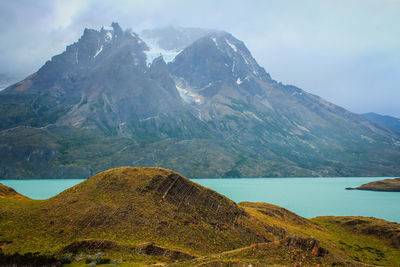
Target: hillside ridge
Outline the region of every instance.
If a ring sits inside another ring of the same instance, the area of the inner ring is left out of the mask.
[[[29,198],[17,192],[12,188],[5,185],[1,183],[0,184],[0,198],[18,199],[27,199]]]
[[[97,174],[49,199],[43,200],[0,198],[0,264],[56,266],[66,263],[120,263],[146,265],[157,264],[173,264],[179,266],[213,266],[224,263],[238,264],[315,265],[333,265],[356,266],[364,263],[380,265],[395,265],[400,257],[398,249],[400,228],[397,224],[371,218],[353,217],[319,217],[311,220],[303,218],[283,208],[266,203],[243,202],[238,204],[212,190],[197,184],[173,171],[159,168],[120,167]]]

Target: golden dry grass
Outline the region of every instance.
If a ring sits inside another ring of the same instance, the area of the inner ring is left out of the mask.
[[[0,247],[6,255],[33,253],[37,252],[41,255],[47,255],[66,262],[71,260],[76,264],[92,261],[100,262],[104,258],[126,264],[161,264],[174,262],[179,265],[203,265],[218,266],[226,264],[236,264],[249,263],[263,266],[271,264],[336,265],[355,265],[363,263],[390,266],[400,265],[400,251],[398,245],[400,228],[398,224],[370,218],[336,217],[320,217],[310,220],[301,217],[283,208],[271,204],[246,202],[237,204],[212,190],[199,185],[172,171],[158,168],[141,168],[121,167],[100,173],[52,198],[45,200],[31,200],[3,186],[0,190]],[[321,254],[314,251],[329,251]]]

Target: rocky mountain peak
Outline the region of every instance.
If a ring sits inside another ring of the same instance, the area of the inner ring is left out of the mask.
[[[186,91],[195,91],[206,97],[211,97],[220,93],[222,89],[228,87],[234,90],[242,90],[242,94],[247,94],[246,90],[251,94],[262,93],[251,89],[258,86],[254,83],[260,82],[271,81],[270,75],[261,67],[258,64],[244,44],[227,32],[216,32],[201,38],[186,48],[176,56],[174,61],[169,64],[170,72],[177,77],[184,80],[187,85]]]
[[[122,165],[162,166],[177,169],[192,177],[328,176],[362,175],[391,176],[399,172],[400,144],[398,132],[378,125],[298,88],[275,82],[255,60],[243,42],[226,32],[202,32],[196,40],[187,29],[176,29],[151,35],[163,41],[171,33],[175,41],[189,33],[184,50],[176,50],[178,42],[172,42],[169,50],[149,42],[129,30],[123,30],[116,22],[109,27],[103,27],[99,30],[85,29],[81,38],[62,53],[55,56],[34,74],[0,92],[0,147],[7,148],[0,151],[0,176],[18,178],[34,173],[35,177],[87,177],[88,173]],[[383,151],[391,151],[384,158],[380,158]],[[360,162],[360,154],[369,156]]]
[[[168,72],[168,68],[166,63],[163,57],[164,56],[160,56],[156,58],[155,58],[150,66],[149,71],[149,73],[152,73],[157,75],[161,72],[166,73]]]
[[[125,33],[117,22],[112,22],[111,26],[102,26],[100,33],[106,34],[105,35],[109,38],[107,38],[109,41],[115,39],[120,39],[124,37]]]
[[[204,39],[211,40],[219,51],[228,56],[232,61],[227,63],[231,69],[232,74],[236,77],[242,80],[251,75],[261,80],[270,80],[271,78],[269,74],[261,67],[258,64],[251,54],[244,43],[236,38],[231,34],[227,32],[218,32],[209,35]]]
[[[23,84],[24,92],[32,92],[36,90],[42,91],[54,86],[57,82],[62,82],[63,86],[59,86],[65,90],[65,84],[69,82],[71,88],[73,83],[77,81],[82,77],[95,70],[100,71],[108,65],[112,65],[118,60],[118,67],[123,63],[138,69],[143,73],[146,67],[146,56],[143,51],[148,48],[138,35],[129,30],[123,31],[118,23],[113,23],[111,27],[103,27],[99,30],[89,29],[85,28],[81,37],[74,43],[66,47],[66,50],[61,54],[54,56],[41,67],[36,74]]]
[[[113,28],[114,34],[117,38],[118,37],[123,35],[123,31],[119,24],[116,22],[112,22],[111,27]]]
[[[155,58],[147,71],[148,76],[152,79],[158,82],[165,90],[171,94],[174,98],[179,99],[181,98],[177,90],[175,83],[169,73],[167,64],[164,59],[163,56],[158,56],[160,57]]]

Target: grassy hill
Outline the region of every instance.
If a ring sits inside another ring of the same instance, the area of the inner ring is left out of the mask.
[[[44,200],[33,200],[19,194],[8,187],[0,184],[0,264],[57,265],[70,263],[74,266],[92,263],[102,264],[117,263],[128,266],[158,264],[216,266],[250,264],[263,266],[272,264],[283,265],[301,264],[306,265],[334,265],[338,266],[370,264],[374,265],[393,266],[400,264],[400,225],[372,218],[350,217],[320,217],[308,220],[280,207],[265,203],[236,203],[210,189],[201,186],[172,171],[158,168],[143,168],[121,167],[100,173],[50,199]]]

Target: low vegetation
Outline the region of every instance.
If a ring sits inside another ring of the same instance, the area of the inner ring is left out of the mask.
[[[245,202],[237,204],[216,192],[195,183],[172,171],[158,168],[141,168],[121,167],[100,173],[50,199],[44,200],[33,200],[23,196],[4,185],[0,185],[0,265],[16,265],[71,266],[105,264],[132,266],[150,265],[203,266],[282,265],[309,266],[362,266],[368,265],[391,266],[400,266],[400,225],[372,218],[354,217],[318,217],[310,220],[301,217],[283,208],[271,204]]]

